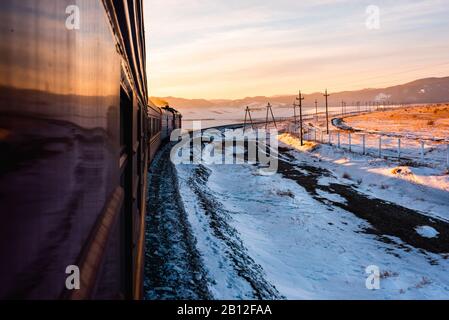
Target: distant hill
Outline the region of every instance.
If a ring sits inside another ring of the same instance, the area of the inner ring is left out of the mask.
[[[384,88],[355,90],[357,91],[330,92],[329,103],[334,105],[339,103],[343,100],[348,104],[359,101],[363,104],[368,101],[373,101],[401,103],[432,103],[449,102],[449,77],[441,78],[428,78],[416,80],[405,84]],[[249,97],[234,100],[226,99],[216,99],[212,100],[200,99],[190,99],[171,97],[165,97],[157,98],[168,102],[173,107],[185,110],[195,108],[225,107],[260,106],[268,102],[278,105],[289,105],[293,103],[295,95],[284,95],[280,96],[268,97],[263,96]],[[304,106],[312,106],[316,98],[320,104],[323,102],[323,93],[313,93],[311,94],[305,94]]]

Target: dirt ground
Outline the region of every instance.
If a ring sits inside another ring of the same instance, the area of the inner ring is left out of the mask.
[[[413,135],[431,139],[448,139],[449,135],[449,104],[438,104],[425,106],[407,107],[393,110],[376,112],[354,116],[349,116],[344,119],[345,123],[351,127],[368,131],[372,131]]]

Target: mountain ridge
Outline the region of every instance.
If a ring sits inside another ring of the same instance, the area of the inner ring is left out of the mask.
[[[330,91],[329,104],[340,104],[343,100],[349,105],[359,101],[362,105],[369,101],[404,103],[441,103],[449,101],[449,76],[447,77],[431,77],[414,80],[406,83],[383,88],[367,88],[349,91],[349,90],[332,93]],[[237,99],[189,99],[170,96],[166,97],[151,97],[167,101],[170,105],[176,108],[186,109],[193,108],[226,107],[232,107],[263,103],[282,104],[288,105],[293,103],[297,95],[293,95],[258,96],[248,97]],[[324,102],[323,93],[317,92],[307,94],[303,94],[305,98],[304,105],[310,105],[314,104],[315,98],[320,103]]]

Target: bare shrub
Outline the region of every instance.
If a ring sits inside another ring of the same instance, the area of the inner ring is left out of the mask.
[[[426,277],[422,277],[422,278],[415,286],[415,288],[421,288],[427,285],[431,284],[431,280],[430,279]]]
[[[381,279],[385,279],[391,277],[397,277],[399,274],[397,272],[391,271],[386,270],[386,271],[381,272],[380,277]]]
[[[278,190],[277,193],[277,195],[284,197],[288,197],[293,198],[295,197],[292,191],[290,190],[282,191],[284,190]]]
[[[342,176],[342,178],[350,180],[352,180],[352,177],[346,172],[344,172]]]

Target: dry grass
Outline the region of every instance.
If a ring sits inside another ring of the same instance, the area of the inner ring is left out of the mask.
[[[392,168],[391,173],[397,175],[409,176],[413,174],[409,168],[404,166],[400,167]]]
[[[312,152],[313,151],[317,148],[317,143],[310,141],[304,141],[304,145],[302,146],[301,147],[300,140],[297,136],[287,133],[285,133],[278,136],[279,141],[288,145],[296,149],[296,150]]]
[[[404,108],[386,111],[375,112],[356,116],[346,117],[344,122],[353,127],[371,131],[379,131],[397,133],[404,133],[406,132],[430,138],[436,137],[441,138],[446,138],[449,134],[449,104],[440,104],[436,105],[422,106]]]

